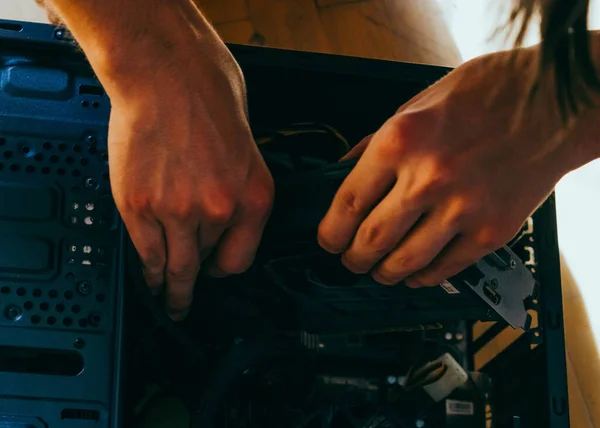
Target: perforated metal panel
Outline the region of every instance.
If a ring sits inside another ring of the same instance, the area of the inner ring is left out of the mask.
[[[18,25],[19,31],[0,29],[0,397],[0,426],[5,415],[11,416],[11,423],[31,425],[30,418],[44,427],[118,427],[123,303],[123,263],[121,255],[124,233],[110,190],[107,148],[109,100],[81,54],[66,42],[62,43],[55,38],[55,30],[49,26],[23,23]],[[42,49],[31,43],[34,38],[43,45]]]
[[[25,282],[0,281],[0,295],[4,304],[4,315],[0,320],[0,324],[55,329],[87,329],[102,330],[106,321],[106,307],[110,292],[108,281],[111,273],[113,252],[95,235],[105,230],[114,230],[117,226],[116,212],[110,196],[107,152],[98,148],[96,138],[90,134],[81,142],[59,142],[15,136],[11,137],[0,137],[0,193],[3,197],[2,205],[9,204],[0,209],[0,219],[13,224],[21,224],[27,234],[27,223],[60,223],[66,235],[55,240],[46,237],[47,233],[43,232],[39,236],[26,238],[21,231],[1,244],[21,268],[4,263],[6,271],[22,269],[18,274],[20,279],[32,279]],[[31,266],[19,259],[28,257],[25,253],[11,251],[15,246],[47,256],[32,261]],[[33,266],[43,259],[47,261],[46,266]]]

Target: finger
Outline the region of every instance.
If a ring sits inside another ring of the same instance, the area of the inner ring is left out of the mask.
[[[400,244],[397,248],[388,255],[376,268],[373,273],[373,278],[382,284],[393,285],[398,283],[408,276],[427,267],[443,249],[458,233],[458,227],[446,219],[446,213],[441,210],[427,215],[422,219]]]
[[[393,169],[371,159],[363,156],[339,188],[329,209],[319,226],[318,240],[320,245],[326,250],[332,253],[342,253],[347,249],[359,226],[377,203],[383,199],[395,182],[395,174]]]
[[[252,264],[255,258],[256,252],[259,245],[266,221],[246,221],[246,222],[235,224],[229,229],[225,233],[214,254],[213,262],[209,268],[209,275],[217,277],[223,277],[229,275],[238,274],[246,271]]]
[[[273,186],[268,186],[252,191],[248,190],[246,200],[239,208],[230,222],[231,226],[223,235],[214,254],[213,261],[209,269],[210,275],[219,277],[241,273],[245,271],[252,265],[266,224],[270,215],[273,199]]]
[[[345,155],[339,161],[344,161],[352,159],[359,157],[363,154],[370,142],[373,136],[373,133],[363,139],[355,146]]]
[[[415,273],[405,280],[407,285],[415,288],[425,286],[435,286],[459,273],[477,261],[489,252],[482,249],[480,245],[475,244],[472,239],[462,236],[453,240],[436,259],[425,268]]]
[[[217,224],[206,221],[202,221],[199,228],[199,260],[201,265],[207,259],[208,259],[217,246],[219,242],[226,230],[226,226],[222,224]]]
[[[345,266],[351,271],[358,274],[370,271],[378,262],[392,251],[423,214],[424,207],[420,206],[408,206],[402,203],[404,188],[396,185],[388,195],[377,205],[360,226],[349,249],[344,253],[342,260]]]
[[[134,245],[140,257],[145,281],[152,293],[156,295],[160,293],[164,285],[164,274],[166,262],[166,244],[163,227],[157,220],[147,220],[140,216],[123,213],[122,217]]]
[[[168,312],[173,320],[178,321],[184,318],[193,298],[193,291],[200,265],[200,261],[198,245],[198,228],[196,224],[189,222],[170,221],[164,225],[167,244],[167,259],[166,278],[167,296],[166,303]]]

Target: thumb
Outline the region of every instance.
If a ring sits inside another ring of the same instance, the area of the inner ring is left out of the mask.
[[[340,159],[340,162],[345,161],[359,157],[363,154],[371,140],[373,136],[373,133],[363,139],[355,146],[345,155]]]

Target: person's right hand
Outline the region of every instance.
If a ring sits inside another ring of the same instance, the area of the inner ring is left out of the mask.
[[[186,9],[186,19],[198,28],[202,25],[203,34],[186,33],[185,25],[172,16],[161,17],[168,24],[170,18],[176,31],[171,39],[162,40],[151,30],[139,37],[122,37],[114,47],[122,52],[118,55],[90,44],[91,38],[81,38],[92,65],[109,96],[112,104],[108,140],[111,185],[116,204],[142,261],[147,284],[157,294],[165,289],[167,309],[173,319],[181,320],[191,304],[195,282],[201,267],[216,276],[241,273],[251,266],[271,208],[274,190],[272,179],[254,141],[248,124],[245,83],[240,69],[225,45],[204,21],[197,9]]]
[[[370,273],[380,284],[395,285],[402,282],[411,287],[434,286],[455,275],[487,254],[501,247],[517,233],[526,219],[547,197],[563,175],[597,156],[597,131],[593,131],[598,112],[590,109],[567,126],[562,126],[556,102],[553,79],[547,75],[541,81],[539,93],[529,105],[525,103],[538,70],[538,50],[534,47],[521,51],[513,68],[510,53],[502,52],[473,59],[407,102],[372,136],[354,148],[347,158],[360,157],[355,167],[339,189],[329,210],[319,227],[319,241],[324,249],[342,255],[343,265],[356,274]]]

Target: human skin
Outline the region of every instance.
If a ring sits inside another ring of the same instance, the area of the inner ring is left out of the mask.
[[[166,291],[168,309],[173,319],[181,320],[190,304],[196,276],[201,267],[218,276],[243,272],[251,264],[273,201],[273,182],[250,134],[242,73],[222,41],[190,0],[129,0],[125,1],[89,0],[51,0],[51,5],[75,36],[113,102],[108,138],[112,186],[116,203],[145,266],[146,281],[154,292]],[[319,229],[318,240],[327,251],[342,254],[343,263],[354,273],[370,273],[378,282],[391,285],[404,280],[412,287],[436,285],[507,242],[565,174],[600,156],[598,111],[590,108],[564,127],[558,111],[552,73],[546,73],[537,96],[524,109],[524,102],[537,72],[538,46],[522,50],[510,66],[510,52],[494,53],[469,61],[402,106],[375,134],[365,139],[348,156],[361,158],[338,192]],[[593,57],[600,59],[597,33],[593,35]]]
[[[272,179],[253,139],[248,122],[245,83],[240,69],[227,48],[192,2],[185,0],[136,0],[118,1],[96,0],[52,0],[50,4],[75,37],[109,96],[112,104],[108,140],[111,183],[116,204],[143,263],[146,282],[155,293],[166,291],[167,309],[174,320],[182,319],[191,303],[195,281],[201,268],[216,276],[243,272],[251,265],[271,208],[274,193]]]
[[[537,95],[527,104],[528,95],[538,72],[538,46],[519,50],[513,65],[510,60],[513,52],[501,52],[480,57],[466,63],[408,102],[373,135],[364,140],[347,157],[360,157],[358,163],[338,192],[329,211],[320,225],[319,240],[327,251],[341,254],[346,267],[356,273],[370,272],[379,283],[392,285],[404,280],[409,287],[433,286],[456,274],[483,256],[501,247],[517,233],[526,219],[549,195],[558,181],[567,173],[600,156],[600,131],[598,109],[592,108],[565,124],[556,101],[555,81],[550,71],[542,77]],[[593,56],[600,62],[599,32],[592,35]]]

